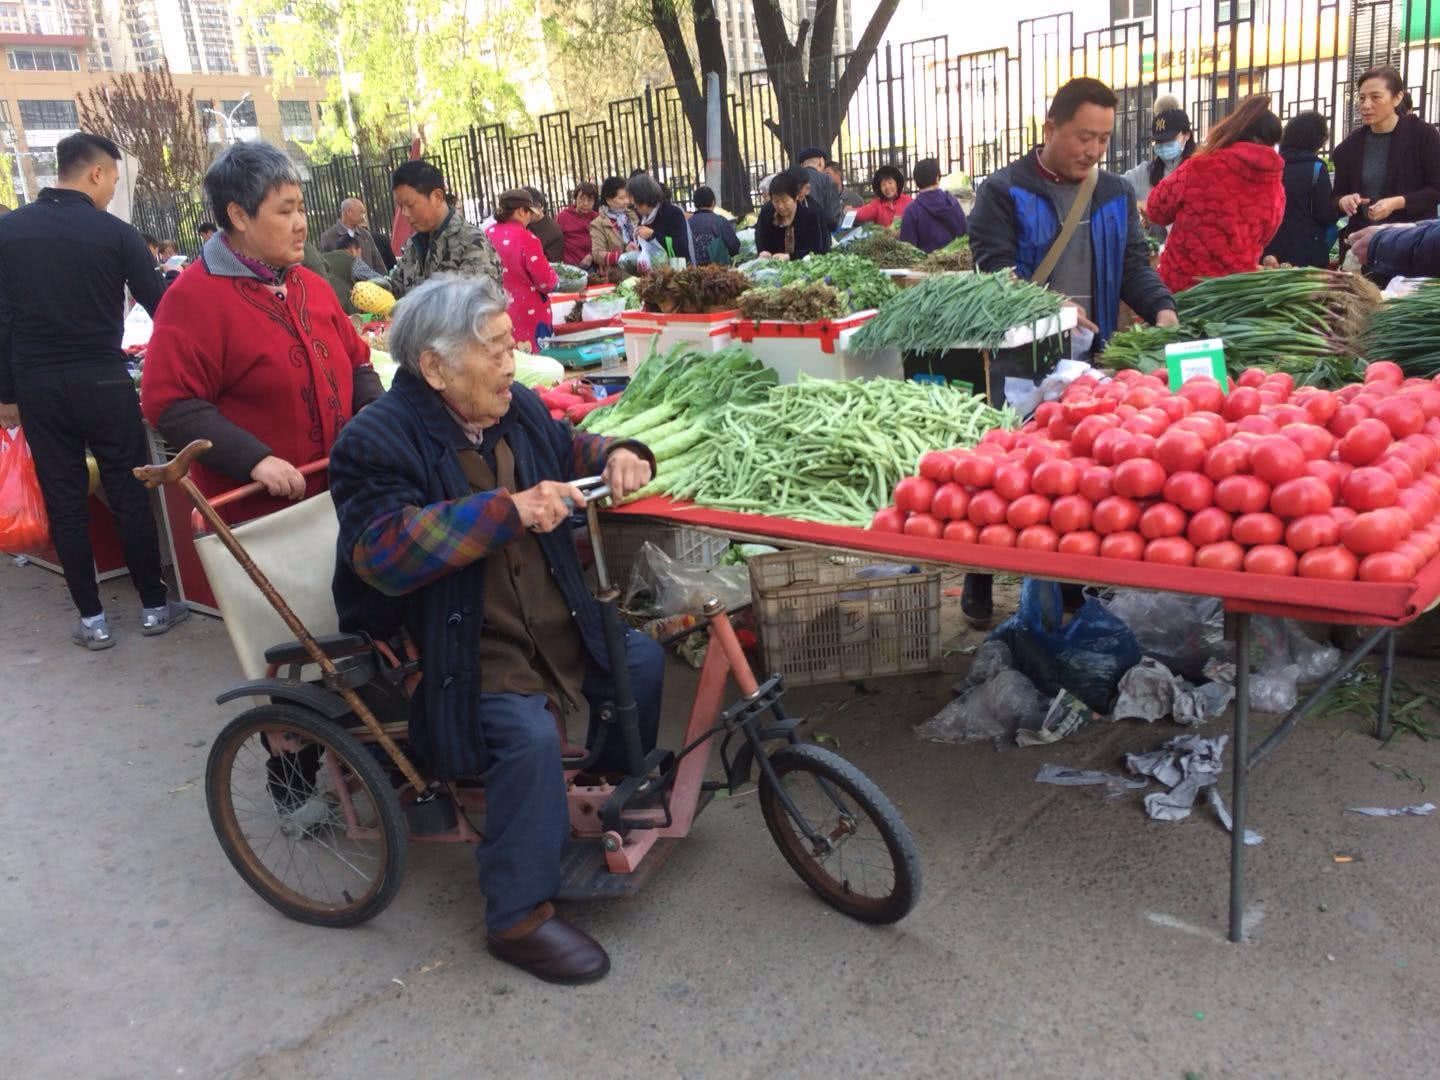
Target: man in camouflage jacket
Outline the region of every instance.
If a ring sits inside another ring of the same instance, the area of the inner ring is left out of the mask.
[[[496,251],[480,230],[466,222],[447,200],[443,176],[434,166],[424,160],[412,160],[399,167],[392,176],[392,189],[396,207],[404,214],[414,232],[395,266],[381,283],[397,298],[436,274],[451,273],[466,277],[488,277],[497,283],[501,282],[502,269]]]

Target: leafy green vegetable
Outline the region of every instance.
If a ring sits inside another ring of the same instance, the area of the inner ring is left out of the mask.
[[[898,288],[872,261],[857,255],[838,252],[822,255],[812,255],[802,260],[778,264],[779,283],[784,286],[799,283],[822,283],[832,287],[839,293],[847,313],[878,308],[896,295]]]

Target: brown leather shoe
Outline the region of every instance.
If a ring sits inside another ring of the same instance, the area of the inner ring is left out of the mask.
[[[609,972],[609,957],[601,946],[582,931],[553,914],[553,909],[546,903],[535,915],[549,915],[531,926],[534,916],[508,931],[487,937],[487,948],[492,955],[545,981],[565,985],[578,985],[597,981]]]

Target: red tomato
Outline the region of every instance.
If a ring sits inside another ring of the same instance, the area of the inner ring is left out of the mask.
[[[1160,399],[1155,407],[1161,410],[1166,414],[1168,421],[1172,424],[1188,416],[1195,410],[1195,406],[1186,398],[1176,395],[1170,395]]]
[[[1280,484],[1272,491],[1270,505],[1272,511],[1281,517],[1289,519],[1327,512],[1334,503],[1334,497],[1327,483],[1313,476],[1306,475]]]
[[[1405,379],[1403,370],[1397,364],[1390,361],[1378,361],[1367,365],[1364,376],[1364,383],[1386,382],[1399,386]]]
[[[1345,474],[1341,470],[1336,462],[1311,460],[1306,462],[1306,473],[1324,482],[1331,493],[1333,500],[1339,498]]]
[[[1340,405],[1339,401],[1331,392],[1318,390],[1308,391],[1302,396],[1298,393],[1294,399],[1309,413],[1312,422],[1318,425],[1327,425],[1335,414]]]
[[[1274,372],[1266,374],[1262,382],[1262,387],[1270,387],[1287,397],[1294,391],[1294,380],[1292,376],[1283,372]]]
[[[1347,524],[1355,519],[1359,515],[1356,511],[1348,507],[1338,505],[1331,508],[1330,515],[1342,528]]]
[[[1267,372],[1261,369],[1252,367],[1244,370],[1236,380],[1237,387],[1257,388],[1263,384],[1268,376]]]
[[[1355,556],[1343,546],[1331,545],[1308,550],[1299,558],[1298,573],[1299,577],[1346,581],[1354,580],[1357,574],[1359,563]]]
[[[1142,512],[1139,522],[1139,532],[1148,540],[1182,536],[1186,528],[1188,515],[1178,507],[1161,501],[1150,506]]]
[[[1288,548],[1277,544],[1266,544],[1249,549],[1245,556],[1243,566],[1246,571],[1251,573],[1282,576],[1293,576],[1296,572],[1298,561],[1296,554]]]
[[[1285,533],[1285,542],[1295,552],[1306,552],[1316,548],[1335,545],[1340,542],[1341,524],[1337,519],[1328,513],[1319,513],[1296,518],[1287,527]]]
[[[1156,441],[1153,436],[1141,433],[1123,433],[1115,444],[1114,461],[1117,465],[1127,460],[1142,459],[1153,459]]]
[[[1410,482],[1418,481],[1423,477],[1430,465],[1423,453],[1414,446],[1402,442],[1391,446],[1382,457],[1382,467],[1386,460],[1397,459],[1407,463],[1410,475]]]
[[[953,482],[940,485],[932,502],[930,512],[942,521],[953,521],[965,519],[971,497],[962,485]]]
[[[1175,427],[1181,430],[1193,431],[1201,436],[1209,449],[1224,439],[1228,432],[1228,427],[1224,419],[1215,412],[1197,412],[1178,422]]]
[[[1090,528],[1093,510],[1090,500],[1080,495],[1067,495],[1056,499],[1051,509],[1049,523],[1061,534],[1085,531]]]
[[[993,485],[996,493],[1006,500],[1016,499],[1030,492],[1030,472],[1022,465],[1015,463],[1005,463],[997,468]]]
[[[1046,426],[1061,415],[1061,406],[1059,402],[1042,402],[1035,410],[1033,417],[1036,424],[1041,427]]]
[[[1440,417],[1440,390],[1431,385],[1430,387],[1415,394],[1415,399],[1421,406],[1427,420]]]
[[[1394,479],[1398,487],[1406,487],[1413,483],[1415,478],[1411,466],[1405,459],[1384,455],[1374,466],[1379,470],[1385,472]]]
[[[1095,505],[1092,516],[1093,523],[1095,530],[1103,535],[1132,531],[1140,519],[1140,506],[1131,499],[1116,495],[1102,500]]]
[[[969,543],[975,543],[978,539],[978,529],[973,522],[967,521],[952,521],[946,524],[943,533],[943,539],[948,540]]]
[[[1015,432],[1002,428],[994,428],[986,432],[981,439],[981,444],[990,443],[997,444],[1007,451],[1014,448],[1016,437]]]
[[[957,460],[954,471],[954,480],[971,488],[984,489],[992,485],[997,465],[994,457],[975,454]],[[999,445],[997,442],[990,445]]]
[[[1280,426],[1275,420],[1265,415],[1257,414],[1240,418],[1235,424],[1235,432],[1240,433],[1245,433],[1262,436],[1266,436],[1278,434]]]
[[[1306,460],[1320,460],[1327,459],[1334,448],[1335,438],[1324,428],[1312,423],[1293,423],[1283,426],[1280,433],[1300,448]]]
[[[1238,421],[1244,417],[1257,414],[1262,404],[1259,392],[1251,386],[1242,384],[1229,394],[1226,400],[1222,414],[1227,421]]]
[[[899,510],[911,513],[924,513],[928,514],[938,485],[928,478],[916,476],[903,479],[896,485],[893,502]]]
[[[1078,492],[1093,504],[1097,503],[1113,494],[1113,470],[1103,465],[1096,465],[1086,469],[1082,473]]]
[[[1194,563],[1197,567],[1214,570],[1239,570],[1243,566],[1245,555],[1244,549],[1238,544],[1231,541],[1221,541],[1202,546],[1195,553]]]
[[[903,530],[906,535],[937,539],[943,535],[943,523],[932,515],[928,513],[914,513],[906,520]]]
[[[1343,404],[1352,402],[1362,391],[1365,388],[1359,384],[1348,384],[1334,392],[1337,399]]]
[[[1208,478],[1217,483],[1228,477],[1243,473],[1249,469],[1251,452],[1250,447],[1242,440],[1228,439],[1214,446],[1206,456],[1203,470]]]
[[[1155,458],[1163,467],[1166,473],[1192,472],[1201,468],[1207,455],[1207,448],[1203,438],[1195,432],[1173,429],[1164,433],[1157,441],[1155,449]]]
[[[1440,459],[1440,442],[1430,436],[1422,434],[1405,437],[1400,445],[1411,448],[1420,455],[1424,461],[1427,469],[1433,467]],[[1436,396],[1440,396],[1439,391]]]
[[[1342,526],[1341,538],[1345,546],[1358,555],[1368,555],[1390,550],[1406,538],[1412,530],[1412,521],[1404,511],[1393,507],[1359,514],[1354,520]]]
[[[1120,463],[1115,469],[1113,483],[1116,494],[1128,498],[1141,499],[1159,495],[1165,485],[1166,475],[1164,468],[1156,461],[1146,458],[1134,458]]]
[[[1346,505],[1360,512],[1380,509],[1395,504],[1399,493],[1398,486],[1393,476],[1384,469],[1371,467],[1355,468],[1345,479],[1342,486],[1342,498]]]
[[[1339,459],[1356,466],[1368,465],[1377,460],[1392,442],[1391,432],[1387,426],[1378,419],[1368,418],[1360,421],[1341,438],[1338,448]]]
[[[1284,525],[1280,518],[1273,514],[1260,512],[1243,514],[1234,521],[1232,532],[1233,539],[1246,546],[1253,546],[1279,543],[1284,534]]]
[[[1400,491],[1397,496],[1396,505],[1410,516],[1416,529],[1421,529],[1427,526],[1435,516],[1440,507],[1440,503],[1433,490],[1425,486],[1421,485],[1406,488]]]
[[[1043,495],[1033,494],[1025,494],[1010,503],[1006,515],[1006,523],[1018,530],[1047,521],[1050,513],[1051,501]]]
[[[967,512],[967,519],[979,527],[1005,522],[1008,501],[993,491],[982,491],[972,496]]]
[[[923,455],[919,461],[918,470],[921,476],[932,480],[939,484],[945,484],[953,478],[955,463],[951,456],[942,452],[933,451]]]
[[[1218,543],[1229,539],[1232,527],[1232,520],[1229,514],[1217,507],[1209,507],[1196,513],[1190,520],[1186,533],[1187,539],[1198,548]]]
[[[1425,413],[1419,402],[1412,397],[1401,395],[1382,400],[1374,409],[1374,418],[1384,423],[1396,440],[1418,433],[1423,429],[1426,419]]]
[[[1360,563],[1358,571],[1359,580],[1366,582],[1407,583],[1411,581],[1417,572],[1417,568],[1406,557],[1395,552],[1384,552],[1367,555]]]
[[[1095,440],[1100,433],[1118,426],[1119,422],[1117,418],[1110,414],[1088,416],[1078,423],[1071,438],[1071,447],[1076,454],[1087,455],[1092,453]]]
[[[1258,477],[1242,475],[1233,475],[1218,482],[1215,489],[1215,504],[1221,508],[1233,514],[1256,513],[1264,510],[1268,504],[1271,490],[1269,485]]]
[[[1273,486],[1295,479],[1305,474],[1305,456],[1298,445],[1284,436],[1277,435],[1264,437],[1255,443],[1251,450],[1251,467],[1253,474]]]
[[[876,512],[869,526],[870,530],[894,533],[902,533],[905,522],[906,514],[894,507],[887,507]]]
[[[980,530],[978,540],[980,544],[988,546],[1011,547],[1015,546],[1018,534],[1015,529],[1006,524],[990,524]]]
[[[1104,557],[1137,561],[1142,559],[1146,541],[1137,531],[1120,531],[1103,536],[1098,553]]]
[[[1065,554],[1097,556],[1100,552],[1101,540],[1099,534],[1092,531],[1080,531],[1066,534],[1060,537],[1058,544],[1058,551]]]
[[[1130,434],[1116,427],[1101,432],[1095,437],[1090,450],[1091,454],[1099,464],[1108,466],[1114,463],[1116,450],[1121,442],[1130,439]]]
[[[1290,404],[1284,404],[1269,408],[1264,414],[1275,423],[1280,430],[1294,424],[1311,424],[1310,414],[1301,406]]]
[[[1338,438],[1342,438],[1361,422],[1369,417],[1368,410],[1358,405],[1352,404],[1340,405],[1328,423],[1328,430]]]
[[[1062,448],[1051,441],[1045,442],[1032,444],[1027,450],[1023,463],[1027,471],[1032,473],[1042,464],[1047,461],[1069,456],[1069,445]]]
[[[975,455],[993,459],[1005,456],[1009,452],[998,443],[988,443],[982,442],[975,447],[974,451]]]
[[[1035,470],[1031,482],[1032,488],[1040,494],[1058,496],[1071,495],[1078,490],[1080,476],[1079,471],[1069,460],[1052,460],[1041,463]]]
[[[1187,379],[1178,392],[1178,396],[1189,401],[1195,411],[1217,413],[1224,407],[1224,391],[1213,378],[1206,376],[1199,376]]]
[[[1136,386],[1129,391],[1124,398],[1124,403],[1133,406],[1138,410],[1151,406],[1160,395],[1160,391],[1152,387],[1144,386]]]
[[[1055,530],[1048,525],[1036,524],[1025,528],[1018,536],[1015,546],[1022,549],[1045,551],[1055,551],[1058,545],[1059,537]]]
[[[1123,422],[1122,427],[1125,431],[1135,434],[1140,434],[1156,437],[1163,433],[1169,426],[1169,419],[1161,410],[1153,408],[1146,408]]]
[[[1213,504],[1214,483],[1202,473],[1194,471],[1180,471],[1172,474],[1167,480],[1162,492],[1164,499],[1189,512],[1198,512]]]
[[[1148,542],[1143,553],[1144,561],[1179,566],[1189,566],[1193,564],[1196,553],[1194,546],[1186,539],[1178,535],[1153,539]]]

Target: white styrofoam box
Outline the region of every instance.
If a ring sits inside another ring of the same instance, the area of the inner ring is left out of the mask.
[[[652,312],[624,312],[621,317],[625,338],[628,372],[633,375],[640,365],[652,355],[662,355],[678,344],[684,344],[700,352],[718,352],[732,345],[736,312],[732,310],[698,315],[680,314],[670,315]]]
[[[1072,305],[1066,305],[1061,308],[1058,316],[1048,318],[1029,325],[1012,328],[992,351],[1006,350],[1048,339],[1065,332],[1073,331],[1078,324],[1078,309]],[[981,349],[986,347],[973,343],[955,343],[948,347],[954,349]]]
[[[588,287],[581,293],[555,293],[550,296],[552,326],[561,326],[577,304],[615,291],[615,287],[610,285]]]
[[[903,379],[903,362],[898,348],[888,347],[873,352],[852,349],[851,340],[860,328],[878,313],[874,310],[867,310],[840,318],[807,323],[735,320],[735,338],[750,348],[758,360],[776,371],[781,384],[796,382],[801,373],[817,378],[849,379],[871,377]]]

